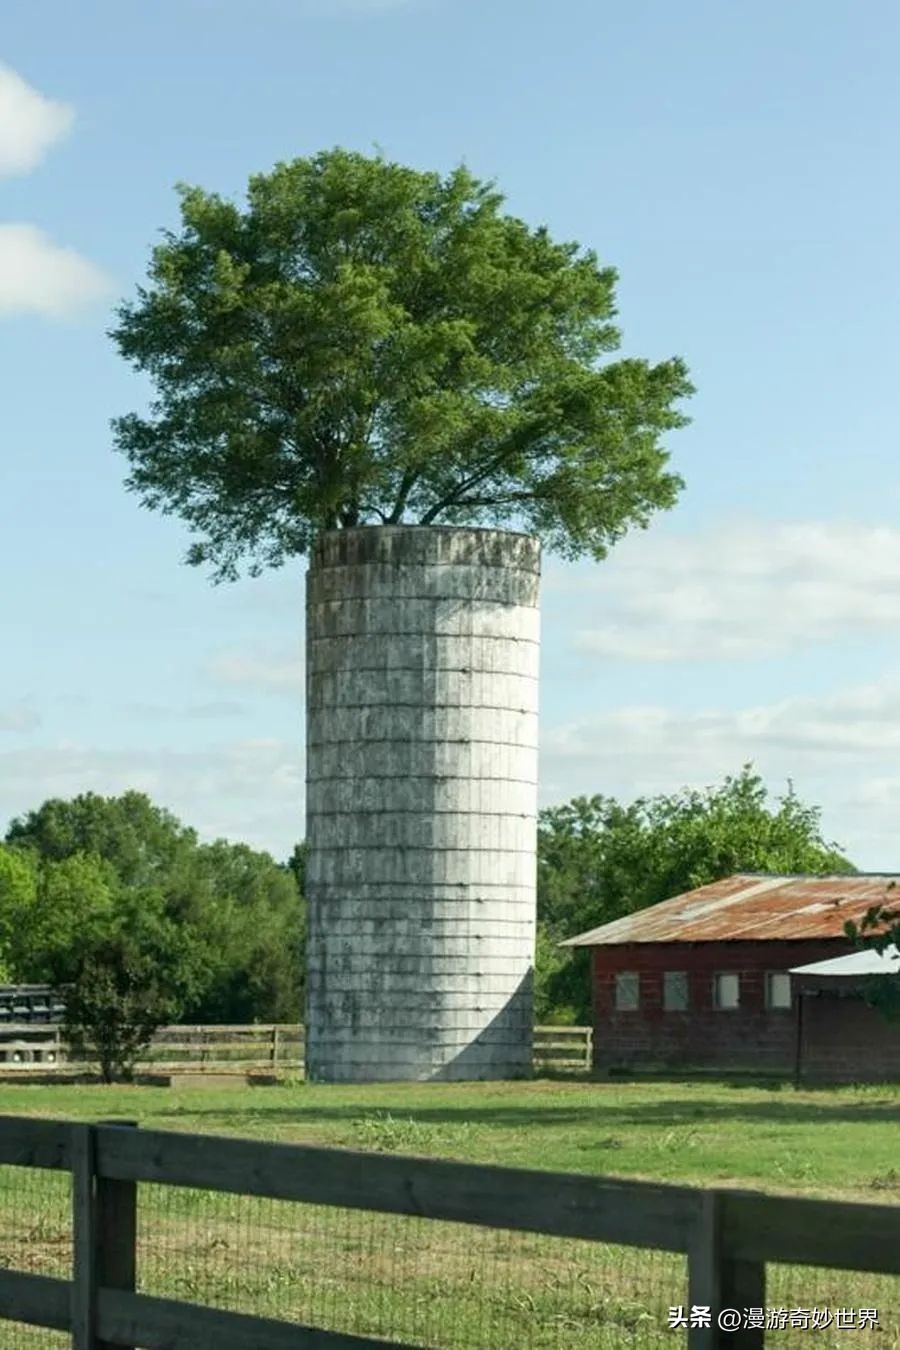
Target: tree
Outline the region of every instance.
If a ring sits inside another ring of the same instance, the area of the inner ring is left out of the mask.
[[[296,844],[285,866],[293,874],[298,889],[301,895],[305,894],[306,880],[306,874],[309,852],[308,841],[304,840]]]
[[[109,865],[95,856],[75,853],[66,858],[42,862],[35,853],[0,847],[0,851],[18,870],[18,885],[9,885],[10,873],[0,862],[0,927],[4,934],[3,947],[9,972],[16,982],[41,982],[65,979],[61,972],[71,954],[89,937],[103,928],[114,912],[118,901],[118,888],[115,874]]]
[[[293,1021],[301,1017],[304,913],[295,873],[264,853],[223,841],[201,846],[195,832],[139,792],[127,792],[116,798],[87,793],[68,801],[53,799],[11,824],[7,836],[9,846],[0,849],[0,960],[7,951],[16,979],[49,980],[59,969],[56,952],[86,953],[100,926],[105,940],[111,930],[104,920],[146,905],[157,910],[191,948],[192,978],[183,1011],[197,1021]]]
[[[0,982],[5,983],[14,980],[14,961],[12,947],[14,941],[22,932],[22,916],[34,902],[37,884],[37,870],[36,859],[31,854],[0,845]]]
[[[196,989],[198,962],[188,934],[176,927],[157,900],[145,895],[127,905],[110,923],[83,936],[69,952],[61,956],[55,969],[56,985],[66,985],[66,1010],[63,1031],[75,1057],[97,1062],[104,1082],[133,1079],[135,1065],[160,1027],[178,1021]]]
[[[883,954],[890,948],[900,951],[900,908],[895,908],[897,883],[893,880],[886,883],[884,900],[870,907],[858,925],[850,920],[844,926],[845,935],[861,949]],[[862,991],[865,1001],[892,1021],[900,1021],[900,969],[895,973],[869,976],[863,983]]]
[[[198,903],[194,924],[213,960],[205,986],[185,1012],[195,1022],[299,1021],[302,1015],[305,930],[305,911],[302,896],[291,868],[278,866],[269,855],[242,845],[221,841],[199,848],[193,874],[195,903],[203,895],[206,901]]]
[[[562,555],[603,557],[611,543],[674,502],[681,486],[659,438],[686,421],[675,405],[692,392],[683,361],[603,360],[619,346],[614,295],[616,274],[590,253],[501,212],[502,194],[460,167],[445,178],[336,148],[250,178],[246,209],[196,187],[180,187],[181,229],[164,233],[135,302],[122,304],[111,336],[123,357],[152,380],[156,395],[148,416],[129,414],[114,421],[115,444],[131,464],[127,484],[147,507],[183,517],[196,536],[186,560],[212,564],[215,580],[233,579],[244,556],[252,574],[306,552],[318,530],[369,523],[513,524],[532,531]]]
[[[746,764],[737,777],[726,777],[721,786],[638,800],[626,807],[604,796],[584,797],[540,812],[538,838],[538,919],[547,936],[558,942],[686,891],[741,871],[850,875],[855,870],[836,844],[823,842],[819,832],[820,810],[800,803],[791,785],[772,810],[763,780]],[[537,987],[544,990],[546,1014],[578,1021],[589,1020],[590,981],[588,949],[576,949],[563,965],[557,960],[548,974],[538,973]]]
[[[13,820],[7,831],[6,842],[15,846],[32,848],[46,861],[58,861],[78,853],[91,854],[109,862],[123,885],[153,884],[161,875],[167,875],[199,846],[196,833],[183,825],[168,811],[153,804],[144,793],[127,791],[114,799],[88,792],[67,800],[52,798],[44,802],[41,807]]]

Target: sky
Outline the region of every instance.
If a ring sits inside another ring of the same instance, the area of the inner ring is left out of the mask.
[[[822,809],[822,831],[865,870],[900,871],[900,379],[897,137],[900,130],[900,9],[891,0],[689,1],[397,0],[45,0],[4,0],[0,38],[0,714],[0,827],[49,798],[139,788],[207,837],[239,839],[284,859],[303,834],[303,562],[219,588],[182,560],[191,538],[179,521],[147,512],[124,487],[125,463],[112,449],[110,418],[146,407],[150,387],[121,360],[107,336],[117,302],[134,297],[160,230],[178,225],[175,184],[186,181],[240,200],[250,174],[338,145],[444,173],[463,161],[479,177],[497,180],[511,213],[586,247],[617,269],[622,354],[687,360],[697,391],[687,410],[693,422],[666,442],[686,486],[677,506],[619,543],[604,563],[544,560],[540,796],[545,806],[587,792],[629,799],[718,783],[751,761],[777,798],[789,789]]]

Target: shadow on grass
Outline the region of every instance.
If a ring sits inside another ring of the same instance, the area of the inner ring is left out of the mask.
[[[520,1102],[480,1106],[465,1098],[456,1105],[427,1105],[403,1100],[402,1085],[385,1101],[382,1092],[370,1102],[302,1100],[307,1088],[299,1087],[297,1106],[267,1105],[263,1089],[245,1109],[193,1109],[189,1104],[155,1113],[159,1116],[215,1117],[218,1122],[236,1124],[249,1117],[275,1122],[354,1122],[366,1115],[390,1113],[426,1125],[476,1125],[506,1129],[548,1127],[671,1125],[731,1122],[792,1124],[865,1123],[900,1123],[900,1092],[887,1099],[873,1095],[871,1100],[830,1102],[830,1089],[803,1089],[802,1096],[789,1087],[773,1092],[773,1100],[741,1100],[741,1093],[752,1090],[749,1084],[716,1083],[715,1089],[731,1088],[736,1094],[732,1100],[693,1099],[663,1094],[651,1101],[628,1102],[614,1101],[616,1087],[594,1085],[595,1100],[566,1105],[559,1098],[547,1097],[543,1105],[526,1106]],[[315,1087],[317,1094],[329,1088]]]

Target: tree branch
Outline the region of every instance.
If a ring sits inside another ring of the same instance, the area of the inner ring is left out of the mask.
[[[451,504],[456,507],[460,508],[501,505],[518,502],[525,502],[539,500],[551,494],[536,489],[531,491],[525,491],[495,496],[487,496],[471,498],[454,499]],[[431,522],[423,518],[422,525]]]
[[[429,509],[419,523],[423,525],[431,524],[440,512],[453,505],[468,504],[459,502],[460,496],[485,479],[502,466],[504,461],[521,448],[518,437],[505,445],[502,450],[492,457],[484,467],[455,486],[453,490]],[[491,498],[486,502],[477,504],[490,504],[498,499]]]
[[[410,492],[420,476],[420,470],[408,468],[403,474],[396,499],[389,515],[384,519],[384,523],[392,525],[400,523]]]

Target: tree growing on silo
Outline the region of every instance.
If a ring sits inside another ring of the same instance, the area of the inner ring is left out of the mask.
[[[149,411],[116,418],[113,437],[131,466],[126,482],[146,507],[182,517],[194,536],[186,561],[210,567],[215,581],[234,579],[243,561],[252,575],[306,553],[320,531],[369,524],[513,525],[561,555],[603,558],[612,542],[675,502],[682,480],[669,469],[663,436],[686,422],[677,404],[692,392],[684,362],[611,357],[621,343],[615,319],[615,272],[587,251],[503,212],[502,193],[460,167],[445,177],[336,148],[251,178],[244,207],[198,187],[180,187],[181,228],[164,231],[136,299],[120,306],[111,336],[123,357],[150,378],[155,392]]]
[[[612,542],[675,501],[681,480],[668,470],[662,436],[684,420],[676,404],[691,391],[683,363],[608,358],[620,341],[613,321],[615,276],[589,253],[502,213],[502,195],[461,168],[444,178],[338,150],[251,179],[246,209],[196,189],[181,189],[182,229],[167,233],[153,255],[149,285],[120,310],[114,337],[123,355],[151,377],[157,393],[148,415],[119,418],[115,440],[132,465],[128,483],[150,507],[181,515],[196,536],[187,557],[224,580],[308,553],[307,796],[309,859],[307,1070],[324,1079],[518,1076],[530,1068],[537,758],[537,602],[541,543],[564,555],[602,557]],[[483,527],[512,525],[531,538]]]

